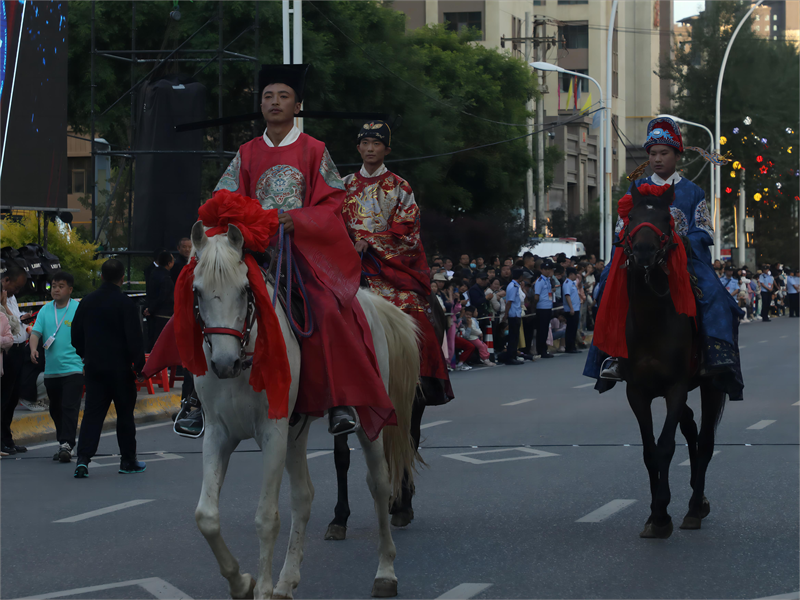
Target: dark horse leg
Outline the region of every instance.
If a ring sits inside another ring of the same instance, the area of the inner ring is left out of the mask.
[[[639,425],[642,441],[644,462],[649,475],[651,496],[655,499],[659,478],[658,473],[657,450],[654,437],[651,408],[652,398],[641,389],[629,383],[627,387],[627,398]],[[651,525],[654,505],[651,500],[651,515],[646,524],[646,528]]]
[[[687,404],[680,418],[680,429],[686,440],[688,448],[690,465],[690,486],[694,488],[696,477],[697,455],[697,447],[698,431],[696,423],[694,420],[694,413]]]
[[[688,511],[681,526],[682,529],[701,529],[701,520],[710,513],[710,505],[704,493],[706,471],[714,452],[715,431],[724,407],[725,395],[708,380],[703,380],[700,387],[701,393],[702,410],[701,425],[697,445],[696,465],[692,458],[692,485],[693,493],[690,499]]]
[[[347,440],[348,435],[339,435],[334,437],[334,458],[337,475],[338,499],[334,512],[335,514],[334,518],[329,525],[325,535],[325,540],[344,540],[346,537],[347,521],[350,515],[348,496],[348,491],[347,476],[350,464],[350,451]]]
[[[402,527],[406,526],[413,520],[414,516],[412,504],[412,498],[414,494],[413,486],[409,485],[408,478],[408,473],[405,473],[403,478],[401,494],[395,501],[390,511],[392,515],[391,524],[396,527]],[[426,407],[425,400],[418,387],[412,409],[411,430],[415,451],[418,451],[420,442],[421,434],[420,427],[423,414]]]

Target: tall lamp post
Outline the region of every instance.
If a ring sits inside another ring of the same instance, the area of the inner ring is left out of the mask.
[[[714,214],[717,215],[720,209],[717,191],[718,187],[715,181],[716,173],[720,168],[711,161],[710,195],[713,200],[713,206]],[[709,128],[701,124],[683,119],[669,114],[659,114],[658,118],[669,118],[676,122],[701,128],[709,135],[712,151],[714,147],[714,137]],[[714,253],[717,260],[719,257],[719,248],[717,244]],[[717,232],[715,226],[715,244]]]
[[[716,97],[715,130],[715,150],[717,154],[721,154],[721,147],[720,143],[721,131],[721,95],[723,78],[727,62],[732,45],[744,23],[747,21],[755,9],[761,5],[764,0],[757,0],[751,7],[736,27],[729,41],[724,54],[719,73]],[[715,205],[717,209],[715,213],[714,233],[715,259],[719,259],[721,255],[721,234],[720,221],[721,205],[715,197]],[[716,168],[716,191],[718,195],[721,188],[721,168]],[[745,215],[736,215],[741,222],[736,225],[740,228],[743,228]]]
[[[600,256],[604,256],[605,238],[605,230],[603,217],[606,197],[605,193],[604,170],[604,151],[605,147],[604,124],[601,120],[598,151],[598,167],[596,180],[599,191],[600,213],[601,217],[600,222]],[[546,62],[531,62],[530,65],[534,70],[556,72],[571,75],[590,80],[598,87],[601,105],[601,113],[605,118],[605,113],[603,99],[603,91],[599,83],[593,78],[588,75],[568,70],[553,64]],[[540,155],[539,160],[544,160]],[[539,199],[540,204],[543,199]]]
[[[602,216],[601,222],[605,222],[605,237],[607,241],[603,253],[603,259],[608,262],[611,260],[611,255],[613,235],[613,230],[615,222],[611,213],[611,196],[613,156],[612,152],[613,141],[612,128],[612,116],[611,112],[613,107],[612,101],[613,93],[613,36],[618,4],[618,0],[613,0],[610,13],[607,34],[606,79],[606,95],[605,105],[608,111],[606,125],[607,132],[606,161],[606,174],[605,179],[607,203],[605,212]],[[615,152],[617,148],[613,148]]]

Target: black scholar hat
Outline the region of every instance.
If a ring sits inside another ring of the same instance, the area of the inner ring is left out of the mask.
[[[364,123],[357,137],[357,141],[359,142],[364,138],[372,137],[384,143],[388,148],[391,144],[391,127],[384,121],[376,120]]]
[[[277,83],[284,84],[290,87],[295,91],[298,103],[302,101],[306,74],[310,65],[304,64],[292,64],[290,65],[262,65],[259,75],[259,90],[261,95],[266,86]]]

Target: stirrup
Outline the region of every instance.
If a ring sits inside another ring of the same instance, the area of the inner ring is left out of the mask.
[[[347,430],[335,433],[331,432],[330,427],[330,422],[329,425],[328,432],[335,437],[341,435],[348,435],[357,432],[360,426],[360,420],[357,409],[354,407],[347,407],[352,409],[355,416],[355,425],[351,428]]]
[[[183,429],[178,426],[178,421],[188,416],[193,407],[194,409],[202,411],[202,407],[194,392],[189,396],[181,401],[181,407],[173,422],[173,431],[180,436],[192,439],[197,439],[203,436],[205,428],[205,421],[204,416],[201,412],[203,426],[198,434],[192,434]]]
[[[619,368],[619,359],[612,357],[607,357],[603,362],[601,366],[600,373],[600,379],[622,382],[623,380],[618,370]],[[616,365],[616,376],[611,376],[606,373],[610,370]]]

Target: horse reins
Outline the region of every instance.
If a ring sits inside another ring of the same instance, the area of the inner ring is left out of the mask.
[[[652,229],[659,237],[660,246],[656,253],[653,264],[644,266],[645,272],[645,282],[653,293],[659,297],[664,297],[670,294],[669,285],[664,293],[660,293],[653,288],[650,279],[651,273],[653,269],[664,266],[667,260],[667,252],[677,245],[670,241],[671,236],[661,230],[652,223],[648,222],[643,222],[638,225],[630,232],[627,231],[627,224],[623,230],[622,239],[614,245],[621,246],[626,256],[626,264],[636,264],[634,253],[632,247],[633,238],[639,230],[645,227]]]
[[[250,336],[256,316],[255,300],[252,292],[249,286],[246,286],[247,302],[247,309],[243,329],[239,330],[225,327],[206,327],[199,308],[199,298],[196,290],[193,290],[195,320],[200,326],[203,337],[210,350],[212,347],[211,339],[207,336],[214,334],[223,335],[229,335],[239,339],[240,347],[240,356],[243,361],[247,361],[247,356],[251,356],[254,353],[248,353],[246,350],[250,340]]]

